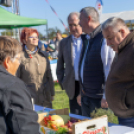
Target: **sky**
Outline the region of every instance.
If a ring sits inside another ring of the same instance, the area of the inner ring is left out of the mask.
[[[46,2],[46,0],[19,0],[20,11],[20,15],[23,16],[32,18],[43,19],[47,19],[48,23],[48,28],[55,28],[55,27],[59,28],[63,33],[65,29],[64,27],[61,23],[56,15],[54,14],[49,5],[50,4],[55,10],[57,13],[59,17],[64,23],[67,27],[68,26],[67,22],[67,18],[70,12],[74,12],[75,11],[79,12],[83,7],[91,6],[95,7],[96,3],[96,0],[48,0],[49,4]],[[134,10],[134,0],[103,0],[103,9],[102,13],[109,13],[125,11],[130,11]],[[43,34],[43,35],[46,34],[45,29],[47,27],[43,26],[38,26],[35,28]],[[11,8],[8,8],[8,11],[11,11]]]

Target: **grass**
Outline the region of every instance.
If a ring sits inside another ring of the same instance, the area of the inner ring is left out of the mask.
[[[58,83],[55,83],[55,97],[53,103],[53,109],[60,109],[65,108],[69,108],[69,99],[64,89],[63,91]]]
[[[63,91],[58,83],[55,83],[55,98],[53,102],[53,109],[58,109],[69,108],[69,99],[64,89]],[[91,117],[94,118],[99,117],[105,115],[109,116],[108,117],[108,121],[112,123],[118,124],[118,119],[110,109],[107,110],[103,109],[99,108],[101,109],[98,109],[91,114]]]

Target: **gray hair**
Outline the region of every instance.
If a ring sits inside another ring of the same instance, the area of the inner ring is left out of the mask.
[[[123,19],[115,17],[114,17],[107,19],[102,25],[102,27],[101,25],[102,30],[108,29],[106,28],[111,27],[114,29],[112,30],[116,32],[117,30],[118,32],[119,27],[124,26],[126,29],[127,27],[127,25],[125,23]]]
[[[79,18],[78,19],[80,18],[80,13],[78,12],[71,12],[68,17],[67,20],[69,21],[70,18],[75,15]]]
[[[99,13],[97,11],[94,7],[84,7],[86,8],[82,8],[80,12],[81,13],[85,13],[83,14],[87,17],[91,16],[93,21],[93,22],[98,23],[99,23]]]
[[[20,53],[21,51],[22,53],[22,47],[19,42],[15,39],[7,36],[0,36],[0,65],[3,63],[6,57],[10,57],[13,62],[15,57],[16,59],[16,55]]]

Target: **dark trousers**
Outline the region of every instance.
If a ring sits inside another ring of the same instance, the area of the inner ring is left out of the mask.
[[[77,96],[79,95],[80,91],[80,85],[78,81],[75,81],[75,95],[73,99],[71,100],[69,100],[70,109],[70,113],[80,115],[82,115],[81,106],[78,105],[77,100]]]
[[[133,127],[134,129],[134,117],[126,118],[122,118],[118,117],[119,124],[122,125],[130,127]]]
[[[82,106],[82,115],[85,116],[90,117],[90,114],[97,108],[101,108],[101,99],[97,99],[91,98],[87,96],[82,96],[81,100]]]

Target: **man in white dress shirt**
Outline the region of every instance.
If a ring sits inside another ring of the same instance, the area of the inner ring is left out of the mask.
[[[72,13],[70,13],[68,17],[68,22],[71,35],[66,38],[62,39],[59,45],[59,50],[57,66],[57,77],[60,84],[66,91],[67,94],[69,98],[70,110],[71,113],[80,115],[82,114],[81,110],[81,106],[78,105],[77,100],[78,99],[79,101],[79,97],[78,96],[80,92],[80,86],[78,74],[78,68],[80,56],[81,51],[82,47],[82,38],[81,40],[82,29],[80,25],[79,24],[79,17],[80,13],[74,12]]]
[[[112,49],[111,48],[107,46],[106,41],[103,37],[101,29],[101,26],[99,22],[99,15],[95,8],[93,7],[86,7],[81,10],[80,19],[80,24],[82,27],[83,32],[84,32],[88,35],[84,38],[82,38],[83,42],[83,47],[81,57],[80,59],[79,70],[80,81],[82,86],[81,98],[82,108],[82,113],[84,116],[88,116],[90,117],[91,112],[92,112],[97,108],[103,107],[104,108],[108,108],[108,105],[105,99],[105,95],[103,95],[103,88],[105,84],[111,65],[114,57],[114,53]]]

